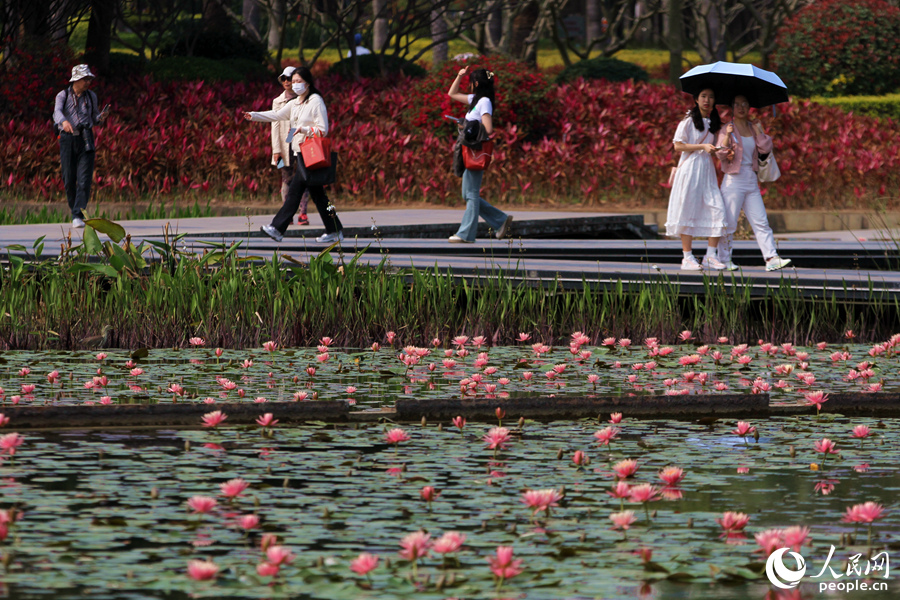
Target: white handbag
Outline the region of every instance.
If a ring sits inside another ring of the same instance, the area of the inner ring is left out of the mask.
[[[760,161],[758,169],[758,182],[773,182],[779,179],[781,173],[773,152],[768,155],[765,161]]]

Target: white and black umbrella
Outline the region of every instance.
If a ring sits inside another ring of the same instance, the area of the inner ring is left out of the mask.
[[[704,89],[712,89],[715,93],[717,104],[731,104],[735,96],[744,95],[752,108],[761,108],[789,101],[786,85],[775,73],[761,69],[750,64],[733,63],[720,61],[715,63],[695,67],[680,77],[682,91],[696,96]]]

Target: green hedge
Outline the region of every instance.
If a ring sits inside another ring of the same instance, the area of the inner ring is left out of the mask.
[[[647,82],[648,78],[647,72],[641,67],[635,64],[612,58],[602,57],[592,59],[582,60],[567,67],[560,72],[556,79],[557,83],[564,83],[582,77],[586,79],[603,79],[613,82],[631,80]]]
[[[831,98],[815,97],[812,101],[827,105],[840,107],[845,111],[882,118],[891,118],[900,122],[900,93],[879,96],[843,96]]]
[[[160,58],[147,64],[146,69],[156,81],[178,81],[203,80],[208,82],[223,81],[240,81],[271,78],[271,74],[264,66],[252,60],[242,59],[215,60],[202,57],[191,57],[173,56]]]
[[[389,74],[401,72],[410,77],[421,78],[428,73],[426,69],[412,62],[390,55],[384,55],[383,60],[386,72]],[[357,56],[359,66],[360,76],[366,78],[376,78],[382,75],[377,56],[373,54]],[[344,59],[332,65],[329,69],[329,74],[336,74],[346,78],[352,78],[354,74],[352,59]]]

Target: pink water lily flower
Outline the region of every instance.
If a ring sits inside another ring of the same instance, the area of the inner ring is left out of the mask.
[[[454,426],[455,426],[462,431],[466,424],[466,420],[465,418],[461,416],[457,416],[452,419],[452,422]]]
[[[401,442],[410,441],[410,436],[401,428],[394,428],[385,433],[385,439],[388,444],[398,444]]]
[[[274,427],[278,422],[278,420],[273,418],[273,413],[266,413],[260,417],[256,419],[256,423],[262,427]]]
[[[257,574],[262,577],[273,577],[277,576],[280,570],[280,566],[267,562],[263,562],[258,564],[256,568]]]
[[[425,501],[429,503],[433,502],[441,493],[432,486],[424,486],[420,491],[420,497]]]
[[[626,532],[636,520],[636,518],[633,511],[628,510],[626,511],[612,513],[608,518],[614,523],[613,529],[621,529]]]
[[[271,340],[264,343],[263,343],[262,347],[268,352],[272,352],[277,348],[277,344],[273,341],[272,342]]]
[[[813,404],[816,406],[817,410],[821,410],[822,404],[827,401],[828,395],[821,391],[816,391],[804,394],[805,399],[808,404]],[[807,379],[807,383],[809,383],[808,378]]]
[[[865,425],[858,425],[853,428],[851,436],[858,439],[863,439],[867,438],[870,434],[870,428]]]
[[[249,483],[241,478],[236,478],[220,484],[221,494],[231,499],[235,498],[242,494],[249,486]]]
[[[504,427],[492,427],[483,438],[483,440],[487,445],[488,448],[494,450],[507,448],[506,447],[510,440],[510,430]]]
[[[217,575],[219,568],[214,562],[207,560],[189,560],[187,568],[187,573],[190,578],[199,581],[212,579]]]
[[[187,502],[188,507],[196,514],[203,514],[208,513],[214,509],[217,504],[216,500],[212,497],[197,495],[190,498]]]
[[[633,476],[637,470],[638,466],[637,462],[632,459],[626,459],[615,464],[612,468],[618,478],[623,479]]]
[[[732,431],[733,434],[741,436],[746,437],[752,434],[757,429],[753,426],[751,426],[748,422],[738,421],[736,429]]]
[[[278,566],[292,562],[295,557],[287,547],[278,545],[271,545],[266,550],[266,556],[269,563]]]
[[[215,411],[213,412],[207,413],[202,416],[203,426],[206,427],[213,428],[217,426],[223,422],[227,419],[227,415],[220,411]]]
[[[24,437],[18,433],[14,432],[0,436],[0,452],[7,453],[11,456],[15,455],[16,450],[24,441]]]
[[[815,451],[821,453],[825,455],[830,454],[837,454],[836,444],[831,440],[827,438],[822,439],[814,443],[814,447]]]
[[[629,494],[629,498],[631,502],[644,503],[656,500],[659,492],[657,488],[650,484],[642,484],[631,487]]]
[[[748,523],[750,518],[747,514],[739,512],[728,511],[723,514],[721,518],[716,519],[716,522],[727,532],[731,532],[742,531]]]
[[[99,361],[101,361],[105,360],[108,356],[108,354],[103,352],[101,352],[96,355],[96,359]]]
[[[204,346],[206,342],[203,338],[199,337],[191,337],[189,340],[189,344],[192,346]]]
[[[857,504],[847,508],[845,515],[842,520],[848,523],[871,523],[882,517],[885,511],[883,505],[870,501],[861,504]]]
[[[258,516],[254,514],[249,514],[247,515],[242,515],[238,520],[238,526],[243,529],[248,531],[255,528],[259,525],[260,520]]]
[[[366,575],[377,567],[379,562],[379,557],[369,553],[361,553],[357,558],[351,561],[350,565],[350,569],[354,572],[360,575]]]
[[[550,508],[554,506],[558,506],[558,502],[563,498],[557,489],[543,489],[541,490],[528,490],[522,494],[521,501],[533,510],[533,514],[542,511],[550,512]]]
[[[431,536],[420,530],[414,533],[409,534],[402,538],[400,544],[403,549],[399,553],[405,560],[415,561],[419,558],[427,556],[431,547]]]
[[[0,427],[4,427],[5,426],[10,422],[10,418],[5,416],[4,414],[0,413]]]
[[[525,571],[521,568],[522,560],[518,559],[513,560],[513,548],[510,546],[498,546],[496,550],[496,557],[488,557],[490,569],[494,575],[502,581],[516,576]]]
[[[577,450],[573,455],[573,463],[578,466],[580,466],[588,464],[588,458],[586,454],[581,450]]]
[[[520,332],[517,337],[517,341],[521,342],[525,342],[530,340],[531,338],[531,334],[522,332]]]
[[[59,374],[58,370],[55,370],[47,374],[46,378],[47,378],[48,383],[53,384],[57,383],[59,379]]]
[[[610,442],[617,437],[620,431],[618,428],[610,426],[596,432],[595,432],[594,436],[597,440],[600,445],[609,445]]]
[[[612,413],[608,422],[612,424],[617,424],[621,422],[623,417],[623,413]]]
[[[458,532],[446,532],[433,543],[431,550],[440,554],[451,554],[459,551],[466,539],[466,535]]]
[[[682,468],[674,466],[669,466],[660,471],[659,476],[667,485],[676,485],[684,478],[684,472]]]

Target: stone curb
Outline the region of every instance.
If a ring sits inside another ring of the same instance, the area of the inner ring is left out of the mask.
[[[111,427],[185,427],[202,428],[201,415],[217,410],[224,412],[228,417],[222,426],[255,424],[255,419],[270,411],[282,426],[310,421],[341,422],[375,422],[383,419],[397,422],[446,421],[460,415],[471,421],[497,421],[496,408],[502,408],[505,419],[554,420],[558,419],[607,418],[610,413],[621,412],[629,419],[744,419],[786,416],[815,415],[816,407],[804,404],[770,405],[768,394],[733,394],[727,395],[542,397],[497,399],[475,398],[453,398],[433,400],[398,399],[395,409],[352,411],[350,404],[335,401],[195,404],[191,403],[139,405],[83,406],[3,406],[0,410],[11,422],[7,429]],[[900,417],[900,393],[849,393],[830,395],[822,407],[822,413],[837,413],[849,416]]]

